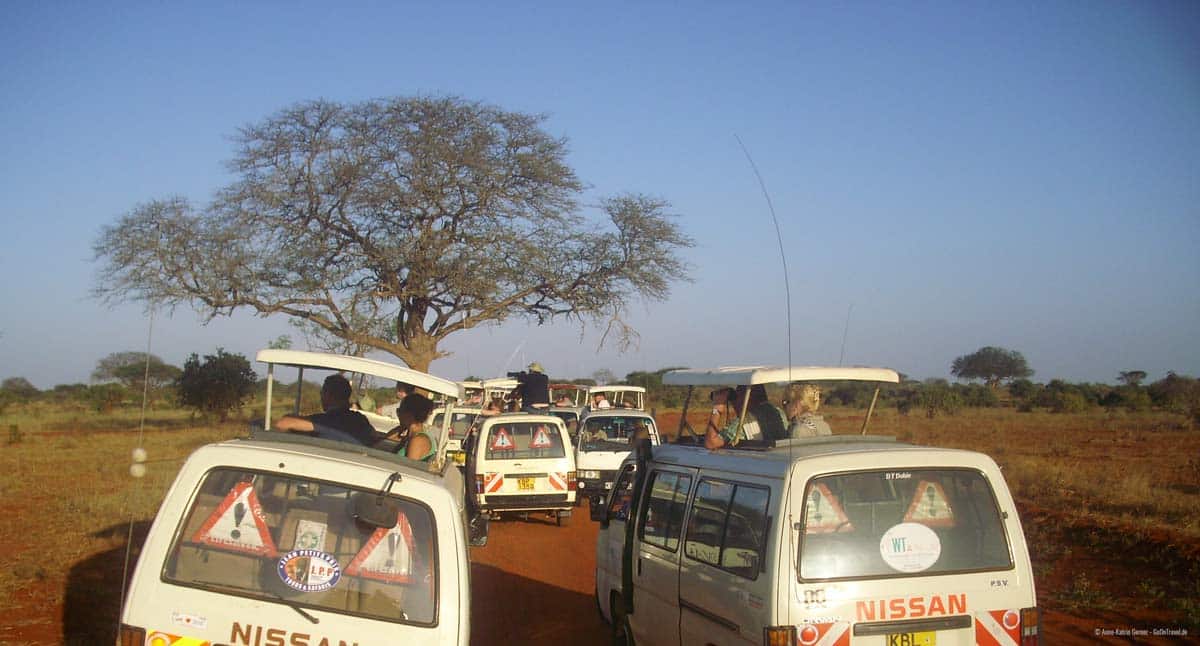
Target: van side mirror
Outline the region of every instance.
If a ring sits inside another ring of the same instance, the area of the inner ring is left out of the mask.
[[[600,523],[601,528],[605,528],[609,525],[607,511],[608,511],[607,496],[598,495],[591,498],[589,504],[589,513],[592,521],[596,521]]]

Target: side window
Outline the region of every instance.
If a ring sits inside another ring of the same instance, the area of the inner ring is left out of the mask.
[[[636,470],[635,465],[628,465],[619,475],[614,484],[608,507],[608,518],[612,521],[627,521],[633,493],[633,486],[635,482]]]
[[[639,535],[643,542],[671,551],[677,550],[685,507],[691,483],[691,477],[685,474],[661,471],[656,471],[651,476],[651,481],[648,489],[649,498],[640,522]]]
[[[757,578],[766,541],[769,492],[766,488],[745,484],[703,479],[698,486],[685,542],[685,553],[692,559],[712,565],[749,579]]]

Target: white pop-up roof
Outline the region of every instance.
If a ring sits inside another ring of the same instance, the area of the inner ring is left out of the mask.
[[[692,369],[674,370],[663,374],[663,384],[681,386],[731,386],[808,381],[863,381],[899,383],[900,379],[898,373],[892,369],[871,367],[769,366],[737,366],[706,369]]]
[[[353,373],[359,373],[410,384],[428,391],[457,399],[462,399],[462,389],[458,383],[392,363],[366,358],[325,353],[291,350],[265,349],[259,351],[256,356],[257,361],[273,365],[282,365],[295,367],[331,370]]]

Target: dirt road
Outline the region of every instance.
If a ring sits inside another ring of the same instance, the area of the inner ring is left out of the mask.
[[[568,526],[558,528],[552,519],[536,516],[527,521],[509,520],[491,523],[487,547],[472,548],[472,644],[480,646],[500,644],[597,646],[608,643],[608,625],[601,620],[594,602],[594,550],[598,525],[589,519],[587,505],[576,508]]]

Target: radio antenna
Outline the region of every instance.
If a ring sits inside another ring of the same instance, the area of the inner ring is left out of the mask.
[[[848,309],[846,317],[841,348],[841,352],[839,358],[838,366],[841,367],[843,364],[846,342],[851,311],[854,303],[850,303]]]
[[[787,358],[790,383],[792,360],[792,329],[790,291],[785,251],[778,219],[764,181],[748,150],[738,135],[733,134],[748,161],[756,177],[766,202],[774,225],[780,252],[785,290],[787,337]]]

